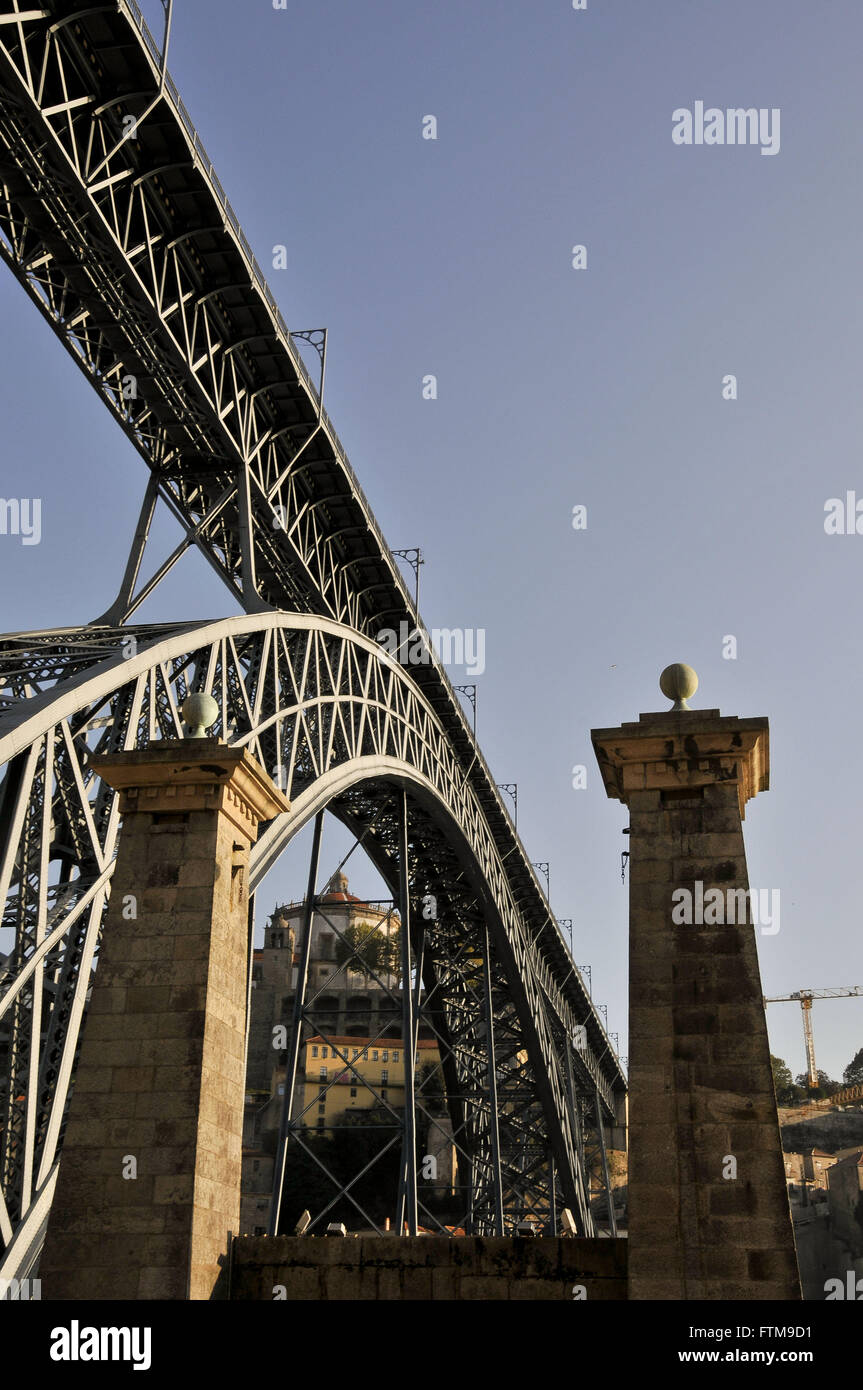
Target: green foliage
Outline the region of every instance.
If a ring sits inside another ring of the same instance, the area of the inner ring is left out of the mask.
[[[863,1047],[855,1055],[843,1072],[843,1081],[844,1085],[849,1086],[863,1084]]]
[[[827,1098],[841,1088],[840,1083],[832,1079],[823,1071],[819,1069],[817,1073],[818,1084],[814,1089],[809,1088],[807,1075],[802,1073],[797,1076],[795,1080],[797,1086],[801,1088],[808,1097],[819,1099]]]
[[[388,936],[378,928],[367,924],[347,926],[342,939],[337,939],[335,945],[335,958],[338,965],[356,974],[361,974],[367,978],[372,974],[381,977],[391,974],[398,974],[400,963],[399,941],[397,935]]]
[[[771,1054],[770,1058],[777,1101],[780,1104],[788,1104],[793,1102],[795,1089],[790,1069],[784,1060]]]

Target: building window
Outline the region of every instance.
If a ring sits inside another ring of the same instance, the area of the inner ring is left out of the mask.
[[[393,1062],[399,1062],[399,1051],[394,1049],[393,1054]]]
[[[325,1081],[327,1078],[327,1072],[328,1070],[326,1066],[320,1066],[320,1080]]]
[[[278,1095],[283,1096],[285,1092],[285,1086],[283,1082],[278,1085]]]
[[[317,1128],[322,1130],[325,1126],[325,1117],[318,1116],[317,1123]]]
[[[381,1093],[381,1097],[383,1101],[387,1101],[387,1091],[386,1089],[382,1089]]]
[[[381,1075],[381,1084],[385,1086],[388,1084],[388,1070],[383,1068]]]
[[[253,1171],[257,1173],[260,1168],[260,1162],[257,1158],[253,1162]]]
[[[353,1060],[357,1059],[359,1055],[359,1051],[356,1047],[353,1050]]]
[[[350,1094],[351,1098],[356,1098],[357,1094],[357,1089],[355,1086],[350,1088]]]
[[[318,1056],[318,1046],[314,1045],[312,1048],[312,1056],[317,1059]]]
[[[325,1112],[325,1103],[319,1103],[318,1108],[318,1114],[322,1116]]]
[[[382,1055],[382,1061],[385,1063],[389,1061],[389,1054],[388,1050],[383,1050]]]
[[[321,1050],[321,1056],[326,1059],[328,1056],[328,1048],[324,1046]]]
[[[376,1048],[372,1053],[372,1061],[379,1061],[379,1053]]]
[[[326,1087],[319,1087],[319,1100],[323,1099],[326,1094]]]

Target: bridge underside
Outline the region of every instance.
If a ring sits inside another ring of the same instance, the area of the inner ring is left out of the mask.
[[[50,1203],[80,1032],[108,894],[118,831],[117,798],[89,767],[91,755],[183,736],[178,710],[189,690],[207,689],[220,707],[214,733],[251,751],[285,791],[293,810],[263,828],[253,855],[250,884],[254,890],[297,830],[326,809],[352,830],[409,918],[414,1035],[435,1039],[441,1066],[419,1078],[413,1114],[378,1105],[379,1174],[390,1172],[386,1151],[404,1155],[407,1137],[444,1129],[456,1155],[456,1172],[447,1203],[419,1202],[419,1224],[500,1235],[527,1216],[546,1224],[566,1205],[586,1236],[605,1223],[589,1202],[607,1176],[589,1172],[602,1152],[602,1126],[614,1122],[616,1067],[609,1047],[579,1003],[577,976],[561,981],[548,954],[549,911],[534,919],[518,906],[479,802],[458,767],[439,722],[404,668],[355,631],[325,620],[279,614],[161,628],[81,629],[8,638],[0,649],[3,711],[0,717],[0,888],[6,901],[1,949],[7,957],[0,986],[2,1230],[5,1274],[22,1276],[34,1264]],[[326,1001],[310,991],[301,1001],[297,1036],[326,1036],[333,1030]],[[373,1227],[353,1175],[339,1172],[315,1219],[345,1201]],[[294,1111],[289,1117],[288,1149],[315,1149]],[[404,1162],[392,1203],[405,1202]],[[397,983],[390,989],[394,1009],[405,1003]],[[588,1037],[573,1045],[579,1022]]]
[[[56,1176],[77,1048],[117,848],[117,801],[90,769],[89,756],[182,736],[178,710],[188,691],[208,690],[220,706],[216,734],[251,751],[292,800],[291,814],[263,828],[252,861],[254,887],[301,825],[328,809],[353,830],[410,918],[416,1013],[411,1027],[438,1041],[442,1080],[420,1084],[415,1115],[390,1116],[403,1204],[411,1129],[445,1119],[457,1156],[458,1221],[485,1232],[565,1204],[585,1234],[597,1223],[589,1194],[606,1184],[603,1135],[626,1089],[622,1071],[453,687],[437,659],[407,670],[373,641],[382,627],[426,631],[323,405],[327,333],[287,328],[137,4],[47,0],[38,9],[0,0],[0,255],[147,466],[146,489],[124,576],[100,617],[88,627],[0,638],[0,953],[0,1196],[0,1278],[26,1274],[37,1256]],[[247,616],[208,623],[129,627],[129,620],[180,558],[192,550],[203,556]],[[146,581],[139,579],[156,505],[166,507],[183,531],[180,543]],[[318,999],[300,1000],[298,1030],[328,1027]],[[434,896],[439,916],[425,918],[416,903]],[[347,1201],[361,1190],[341,1177]],[[288,1127],[288,1149],[305,1137]]]

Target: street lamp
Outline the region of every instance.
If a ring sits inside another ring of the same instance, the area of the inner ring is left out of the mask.
[[[548,862],[539,862],[537,863],[533,863],[533,867],[537,868],[540,872],[544,874],[546,880],[547,890],[546,897],[550,902],[550,867]]]
[[[512,798],[514,809],[514,828],[517,828],[518,789],[518,783],[508,783],[504,784],[498,784],[498,789],[505,792]]]

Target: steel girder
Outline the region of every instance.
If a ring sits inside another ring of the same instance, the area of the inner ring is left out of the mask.
[[[160,494],[243,607],[318,611],[362,630],[394,601],[400,617],[411,602],[314,386],[171,80],[166,76],[135,5],[54,3],[24,12],[6,0],[0,6],[0,252],[157,477]]]
[[[183,546],[198,548],[247,612],[270,608],[317,612],[375,636],[381,625],[424,629],[365,497],[196,132],[136,6],[123,0],[101,5],[52,0],[35,10],[0,0],[0,254],[145,460],[156,492],[186,530]],[[568,950],[445,670],[436,657],[412,670],[489,822],[515,896],[538,918],[548,976],[587,1025],[606,1085],[624,1089],[625,1081],[581,977],[572,967]],[[148,498],[112,620],[125,622],[153,583],[132,595],[152,498]]]
[[[453,1118],[464,1161],[472,1163],[477,1227],[490,1223],[496,1186],[483,997],[465,976],[464,959],[490,959],[498,1053],[496,1073],[503,1140],[502,1181],[513,1211],[546,1207],[551,1155],[566,1199],[586,1232],[592,1229],[572,1086],[587,1094],[599,1076],[607,1107],[614,1105],[612,1089],[591,1049],[577,1051],[572,1044],[578,1020],[543,956],[541,921],[516,901],[491,829],[437,718],[406,670],[370,639],[333,622],[304,615],[268,614],[186,625],[29,634],[0,641],[0,767],[0,889],[6,902],[4,950],[10,949],[0,987],[0,1041],[6,1044],[2,1103],[0,1231],[8,1254],[2,1273],[20,1272],[47,1211],[43,1195],[54,1176],[80,1029],[110,881],[118,829],[117,797],[89,768],[90,755],[182,736],[178,710],[189,690],[207,689],[221,710],[215,730],[233,745],[248,747],[292,799],[292,812],[266,826],[253,851],[250,888],[254,889],[290,838],[312,816],[327,806],[356,832],[390,884],[399,881],[394,794],[403,787],[410,798],[410,897],[437,894],[441,923],[425,923],[412,948],[424,952],[425,1008],[440,1039],[454,1104],[463,1107]]]
[[[449,834],[416,798],[410,805],[408,851],[402,852],[400,796],[386,780],[358,785],[331,805],[391,884],[406,862],[408,889],[399,882],[399,907],[404,925],[406,903],[410,919],[413,1024],[398,1025],[405,1001],[404,985],[374,974],[380,1018],[377,1034],[361,1047],[387,1046],[387,1037],[401,1036],[406,1077],[414,1075],[420,1036],[436,1042],[441,1064],[417,1073],[415,1111],[418,1128],[453,1145],[458,1176],[450,1196],[434,1204],[446,1182],[417,1183],[415,1172],[406,1179],[408,1208],[428,1230],[458,1229],[486,1235],[510,1233],[521,1219],[532,1218],[544,1227],[555,1226],[552,1187],[553,1153],[519,1015],[507,980],[511,971],[488,930],[488,915]],[[341,1083],[361,1088],[378,1111],[366,1129],[380,1141],[370,1162],[379,1163],[397,1140],[412,1112],[407,1096],[402,1117],[351,1060],[345,1038],[338,1035],[332,1000],[343,971],[332,971],[313,993],[307,986],[307,956],[302,948],[286,1056],[286,1080],[270,1232],[289,1231],[294,1224],[279,1202],[286,1151],[296,1145],[331,1180],[323,1206],[303,1198],[311,1213],[308,1231],[320,1233],[336,1203],[346,1198],[370,1228],[382,1229],[350,1189],[367,1171],[368,1150],[362,1149],[356,1168],[338,1178],[314,1150],[315,1139],[332,1137],[338,1127],[309,1132],[314,1105]],[[328,1048],[336,1070],[314,1090],[308,1078],[296,1079],[300,1047],[312,1040]],[[325,922],[335,939],[349,945],[318,896],[308,897],[301,937],[305,946],[311,912]],[[578,1213],[585,1229],[592,1228],[587,1209],[587,1175],[579,1150]],[[444,1094],[450,1129],[441,1124],[440,1094]],[[318,875],[314,849],[310,880],[328,881]],[[404,1135],[406,1151],[418,1153],[410,1135]],[[417,1218],[408,1216],[407,1228],[413,1234]],[[362,1022],[362,1014],[348,1014],[348,1022]]]
[[[8,762],[0,806],[3,886],[11,886],[15,941],[2,1010],[10,1080],[3,1158],[10,1184],[0,1212],[0,1235],[22,1255],[46,1209],[62,1122],[58,1095],[66,1092],[113,859],[117,812],[104,791],[92,796],[84,747],[133,745],[177,729],[177,703],[186,687],[220,680],[227,737],[250,738],[263,713],[245,694],[252,677],[230,643],[188,668],[192,628],[120,629],[167,568],[134,593],[153,504],[160,497],[185,529],[181,551],[196,546],[248,614],[283,608],[336,620],[372,637],[381,625],[423,627],[321,402],[324,346],[319,333],[290,334],[136,5],[48,0],[38,8],[0,0],[0,254],[147,463],[151,480],[124,582],[105,622],[83,629],[6,639],[0,709]],[[592,1092],[609,1117],[625,1083],[610,1044],[445,672],[436,657],[396,683],[436,721],[432,761],[452,794],[445,797],[436,775],[425,786],[411,769],[412,817],[425,795],[431,824],[445,810],[477,875],[480,916],[508,903],[489,923],[494,948],[511,952],[505,985],[521,1019],[544,1015],[547,1028],[529,1061],[546,1110],[556,1115],[563,1166],[571,1174],[581,1126],[578,1096]],[[331,801],[350,811],[343,763],[323,769],[304,713],[300,742],[310,779],[298,798],[304,815]],[[263,835],[256,852],[262,874],[293,830],[276,823]],[[295,338],[319,349],[322,369],[318,389],[300,358]],[[567,1058],[566,1079],[555,1068],[543,1079],[543,1047]],[[277,739],[283,715],[275,713],[260,740]],[[586,1028],[587,1046],[572,1055],[574,1025]],[[380,718],[376,705],[362,720],[365,737]],[[141,665],[133,642],[142,643],[155,663]],[[407,774],[388,765],[375,784]],[[329,699],[326,669],[318,669],[321,697]],[[241,634],[271,632],[263,620]]]

